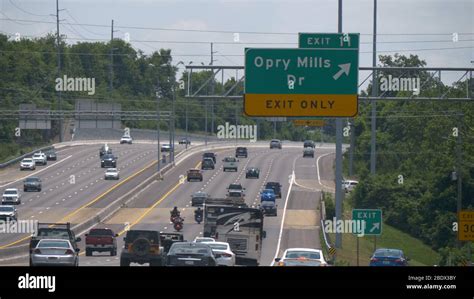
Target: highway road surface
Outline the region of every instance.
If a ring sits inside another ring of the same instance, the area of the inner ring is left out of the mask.
[[[231,143],[227,148],[214,150],[218,156],[215,170],[203,170],[203,182],[181,182],[180,177],[185,176],[188,169],[199,167],[202,155],[202,151],[191,154],[166,173],[162,180],[154,180],[132,194],[133,199],[105,222],[98,224],[94,227],[108,227],[118,233],[118,256],[111,256],[107,253],[97,253],[87,258],[81,250],[80,266],[118,266],[125,228],[136,229],[149,229],[167,232],[175,232],[169,220],[169,211],[176,205],[185,219],[183,232],[185,240],[192,240],[203,233],[203,224],[197,224],[194,220],[194,207],[191,207],[191,194],[198,191],[203,191],[214,197],[225,197],[227,186],[232,183],[240,183],[245,187],[246,203],[252,207],[257,207],[260,201],[259,194],[267,181],[279,181],[282,185],[282,199],[277,199],[278,209],[278,217],[264,217],[264,228],[266,232],[260,262],[260,266],[269,266],[286,248],[297,247],[321,248],[319,237],[319,203],[321,190],[330,190],[334,188],[333,164],[334,160],[334,146],[328,143],[322,147],[316,147],[315,158],[303,157],[303,143],[293,143],[281,150],[269,148],[267,143],[248,144],[249,158],[240,158],[238,172],[222,172],[222,158],[235,155],[235,148]],[[99,163],[98,145],[86,145],[66,148],[58,152],[58,161],[49,164],[45,167],[38,167],[35,173],[43,179],[43,191],[39,193],[31,192],[23,193],[23,202],[19,209],[19,219],[37,219],[41,222],[64,222],[79,223],[102,209],[115,199],[142,182],[156,171],[156,145],[146,144],[120,145],[111,145],[118,158],[118,167],[122,178],[118,181],[103,181],[104,172]],[[29,240],[29,236],[14,234],[1,234],[0,240],[0,265],[28,265],[27,257],[5,260],[1,260],[1,249],[22,244]],[[23,188],[21,177],[32,173],[25,171],[10,170],[13,183],[3,184],[2,189],[9,187]],[[245,171],[246,167],[258,167],[260,171],[260,179],[245,179]],[[75,183],[71,185],[69,181],[71,175],[75,175]],[[80,241],[79,248],[84,249],[84,242]],[[5,178],[4,174],[0,173],[0,178]],[[184,150],[181,145],[177,151]],[[120,184],[129,177],[129,181]],[[290,179],[294,172],[294,180]]]

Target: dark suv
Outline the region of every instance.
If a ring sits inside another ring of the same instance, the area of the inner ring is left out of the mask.
[[[277,198],[281,198],[282,197],[281,188],[282,187],[280,183],[278,182],[267,182],[264,189],[272,189],[274,192]]]
[[[217,264],[215,257],[210,246],[202,243],[186,242],[177,242],[172,245],[167,255],[165,265],[168,266],[216,266]]]
[[[24,192],[26,192],[30,190],[41,192],[42,188],[41,180],[37,177],[29,177],[24,180],[24,184],[23,188]]]
[[[204,152],[202,159],[203,157],[203,161],[206,158],[210,158],[214,161],[214,165],[215,164],[217,160],[216,159],[216,154],[211,152],[206,152],[205,154]]]
[[[311,148],[315,148],[315,144],[314,142],[310,140],[306,140],[305,142],[304,140],[304,148],[310,147]]]
[[[162,266],[163,258],[163,247],[160,246],[160,234],[158,231],[144,230],[129,230],[124,238],[124,246],[120,258],[120,266],[128,266],[132,263],[137,263],[142,264],[149,263],[150,266]]]
[[[248,156],[248,152],[246,147],[237,147],[236,150],[235,157],[237,158],[242,157],[247,158]]]
[[[111,154],[105,154],[101,159],[101,168],[116,168],[117,162],[117,157]]]

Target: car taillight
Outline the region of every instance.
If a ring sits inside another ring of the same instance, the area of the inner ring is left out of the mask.
[[[73,253],[74,252],[70,249],[67,249],[65,252],[65,254],[72,255]]]
[[[39,249],[35,249],[34,252],[36,254],[41,254],[41,250]]]
[[[224,253],[220,254],[221,257],[225,257],[228,258],[232,257],[232,255],[228,253]]]
[[[380,260],[374,257],[372,259],[371,257],[371,262],[377,262]]]

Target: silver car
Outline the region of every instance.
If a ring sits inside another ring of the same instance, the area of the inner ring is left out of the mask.
[[[117,168],[108,168],[105,173],[104,179],[106,180],[109,179],[113,179],[118,180],[119,178],[119,170],[118,172]]]
[[[79,262],[78,254],[80,250],[78,247],[75,251],[69,240],[57,239],[43,239],[38,242],[36,247],[31,254],[31,266],[78,266]]]

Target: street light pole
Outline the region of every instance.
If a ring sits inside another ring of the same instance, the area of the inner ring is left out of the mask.
[[[160,141],[160,116],[159,99],[160,95],[159,94],[159,82],[157,78],[156,102],[157,116],[157,159],[158,157],[157,164],[157,171],[159,176],[161,176],[161,165],[160,158],[161,154]]]

